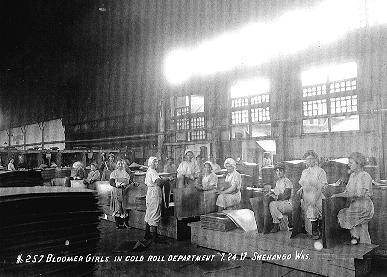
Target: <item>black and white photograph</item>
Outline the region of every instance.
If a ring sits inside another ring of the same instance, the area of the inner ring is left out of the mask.
[[[1,0],[0,5],[0,197],[0,276],[10,277],[39,276],[175,276],[232,277],[236,276],[289,277],[386,277],[387,264],[387,0]]]

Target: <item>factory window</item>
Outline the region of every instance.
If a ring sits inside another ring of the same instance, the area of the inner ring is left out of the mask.
[[[205,129],[206,125],[204,113],[204,96],[198,95],[189,95],[187,96],[179,96],[171,98],[171,121],[175,126],[177,134],[176,135],[176,140],[181,141],[185,141],[206,140],[206,133]]]
[[[322,67],[302,72],[303,117],[303,133],[335,132],[359,130],[358,100],[357,91],[357,64],[352,62],[342,64]]]
[[[249,79],[240,81],[231,87],[231,112],[232,138],[239,138],[261,136],[271,136],[270,109],[270,87],[269,80],[255,78],[257,79]]]

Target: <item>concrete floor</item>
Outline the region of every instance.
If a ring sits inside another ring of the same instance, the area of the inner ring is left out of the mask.
[[[253,261],[247,258],[243,261],[220,261],[220,254],[216,251],[191,245],[190,241],[178,241],[167,238],[163,244],[152,244],[145,252],[134,252],[132,249],[132,242],[141,239],[144,235],[144,231],[136,229],[122,230],[116,230],[114,223],[108,221],[102,220],[100,227],[102,236],[97,255],[110,256],[112,260],[116,256],[123,256],[123,260],[127,256],[144,256],[144,261],[140,262],[116,262],[98,263],[96,266],[95,276],[134,276],[138,277],[143,276],[203,276],[209,277],[222,276],[269,276],[280,277],[284,276],[291,277],[311,277],[320,275],[312,274],[272,264]],[[167,257],[170,255],[178,255],[180,254],[192,255],[199,254],[216,255],[214,262],[167,262],[169,261],[150,262],[146,261],[149,255],[155,255]],[[382,267],[372,271],[370,276],[377,277],[386,276]]]

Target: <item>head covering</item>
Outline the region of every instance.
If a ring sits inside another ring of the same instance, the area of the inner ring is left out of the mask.
[[[184,155],[187,155],[188,152],[191,152],[193,155],[194,152],[190,149],[186,149],[184,153]]]
[[[276,164],[274,168],[274,170],[280,169],[281,170],[285,171],[286,167],[284,163],[279,162],[279,163]]]
[[[207,161],[203,163],[203,166],[207,164],[211,166],[211,171],[213,171],[213,164],[209,161]]]
[[[83,166],[83,164],[79,161],[78,161],[73,164],[73,168],[78,169],[82,168]]]
[[[227,163],[228,164],[232,166],[233,168],[234,166],[234,170],[236,168],[236,164],[235,160],[231,158],[227,158],[224,163],[225,168]]]
[[[90,165],[90,166],[93,165],[96,167],[97,167],[97,164],[94,162],[93,161]]]
[[[112,157],[114,158],[115,157],[114,153],[109,153],[110,154],[107,156]]]
[[[149,158],[148,161],[148,167],[152,167],[150,166],[153,164],[154,160],[158,160],[156,159],[158,158],[153,156]]]
[[[315,158],[316,159],[318,159],[318,155],[315,151],[311,150],[309,150],[304,154],[303,158],[305,159],[309,156],[311,156]]]
[[[364,155],[359,152],[354,152],[350,154],[349,158],[353,159],[360,167],[364,167],[364,166],[366,163],[366,159]]]

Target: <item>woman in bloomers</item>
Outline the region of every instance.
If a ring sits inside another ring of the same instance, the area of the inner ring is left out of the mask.
[[[158,159],[155,157],[150,157],[148,160],[148,169],[146,173],[145,182],[147,186],[146,203],[146,211],[145,216],[146,228],[145,239],[147,240],[152,238],[154,241],[158,241],[157,228],[159,224],[161,219],[162,197],[162,192],[161,188],[162,184],[160,177],[156,170],[158,166]]]
[[[129,174],[125,170],[124,163],[121,159],[117,163],[117,168],[110,175],[110,185],[113,187],[111,195],[111,202],[110,206],[113,213],[112,215],[116,218],[115,219],[117,229],[129,228],[128,217],[128,212],[124,209],[123,204],[123,191],[129,184],[130,178]]]
[[[319,239],[321,235],[322,201],[323,197],[324,199],[323,191],[327,185],[327,180],[325,171],[320,167],[318,165],[318,155],[314,151],[310,150],[305,153],[304,157],[306,160],[307,169],[303,170],[299,183],[302,187],[297,191],[298,195],[302,196],[301,205],[302,210],[305,218],[311,222],[312,228],[312,233],[311,235],[313,239]]]
[[[194,185],[200,173],[200,169],[195,159],[193,159],[194,157],[193,151],[189,149],[187,149],[184,156],[185,160],[181,162],[178,168],[177,169],[177,183],[179,188],[185,187],[187,185]]]
[[[341,209],[338,214],[338,222],[342,228],[349,229],[352,237],[351,244],[355,245],[359,243],[364,243],[371,244],[371,241],[368,230],[368,223],[372,218],[374,214],[374,206],[371,199],[372,193],[372,179],[370,175],[362,169],[367,161],[361,153],[355,152],[349,156],[349,166],[352,173],[351,174],[348,183],[344,192],[333,195],[331,197],[343,197],[347,199],[348,208]]]
[[[196,188],[200,190],[206,191],[213,190],[217,188],[218,179],[217,175],[213,172],[212,164],[209,160],[204,163],[204,167],[202,181],[200,185],[196,185]]]
[[[240,173],[236,171],[236,163],[234,159],[230,158],[225,160],[224,165],[227,171],[227,173],[225,181],[227,189],[218,191],[219,195],[216,202],[219,211],[232,207],[239,204],[241,200],[241,193],[240,191],[242,182]]]

